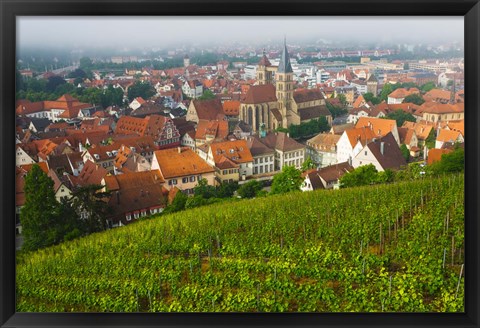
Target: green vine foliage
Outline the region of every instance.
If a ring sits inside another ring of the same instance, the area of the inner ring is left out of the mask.
[[[233,203],[212,205],[144,220],[106,232],[95,234],[35,252],[22,254],[17,261],[17,311],[64,312],[383,312],[463,312],[464,284],[462,272],[464,260],[464,175],[459,174],[341,190],[283,194],[267,198],[247,199]]]

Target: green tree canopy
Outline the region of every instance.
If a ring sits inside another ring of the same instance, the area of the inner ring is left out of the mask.
[[[403,101],[405,103],[413,103],[417,105],[422,105],[425,101],[421,95],[419,94],[413,94],[406,96]]]
[[[216,97],[214,93],[211,90],[207,89],[202,93],[204,94],[197,99],[202,100],[208,100],[215,99]]]
[[[404,122],[407,121],[412,122],[416,122],[415,118],[412,114],[405,112],[401,109],[398,109],[389,113],[388,113],[385,119],[391,119],[396,121],[397,125],[397,127],[399,127],[403,126]]]
[[[205,179],[201,179],[194,188],[194,192],[195,196],[200,196],[204,198],[205,199],[216,197],[216,189],[214,186],[208,185],[208,181]]]
[[[121,106],[123,103],[123,93],[122,89],[118,88],[114,88],[111,84],[108,87],[103,93],[100,97],[100,101],[103,108],[116,105],[117,106]]]
[[[83,69],[78,68],[72,72],[67,76],[70,78],[80,78],[82,79],[87,78],[87,74],[86,73]]]
[[[55,92],[56,88],[61,85],[66,83],[66,82],[62,77],[58,76],[53,76],[49,78],[48,77],[48,81],[46,85],[46,91],[51,93]]]
[[[110,194],[110,192],[103,192],[101,191],[104,187],[100,185],[86,185],[88,186],[81,187],[74,191],[71,198],[72,205],[77,211],[84,224],[84,231],[89,234],[94,232],[101,231],[106,229],[106,219],[110,212],[110,209],[106,201]]]
[[[156,92],[154,88],[149,82],[137,81],[134,84],[128,88],[128,97],[129,101],[133,101],[136,97],[141,97],[144,99],[148,99],[153,96]]]
[[[410,158],[410,152],[405,144],[402,144],[400,147],[401,153],[402,151],[402,156],[404,157],[407,162]]]
[[[243,198],[251,198],[255,197],[258,193],[263,188],[262,183],[256,180],[252,180],[240,186],[238,190],[238,195],[239,195]]]
[[[433,82],[428,82],[424,84],[423,84],[420,88],[423,93],[426,93],[430,91],[435,88],[436,88],[436,84]]]
[[[283,166],[282,172],[275,175],[273,179],[271,191],[272,194],[279,194],[286,193],[292,191],[296,191],[300,190],[300,187],[304,179],[301,176],[301,171],[292,166],[285,165],[287,166]]]
[[[341,188],[361,186],[365,185],[369,185],[377,182],[378,178],[377,174],[378,172],[376,168],[372,163],[367,165],[363,165],[358,167],[352,171],[345,174],[340,180],[340,184]]]
[[[56,220],[59,215],[59,204],[56,200],[53,188],[54,181],[43,172],[39,165],[34,164],[26,176],[24,189],[25,195],[25,204],[22,208],[20,217],[24,239],[24,243],[22,248],[28,251],[35,250],[57,243],[59,239],[56,227]]]
[[[341,116],[342,116],[348,113],[348,110],[344,107],[335,106],[330,103],[331,102],[326,101],[326,106],[327,108],[330,112],[333,118],[335,118]]]
[[[373,93],[369,92],[364,94],[363,93],[363,98],[364,98],[366,102],[370,102],[374,105],[380,104],[381,103],[381,99],[377,97],[374,96]]]
[[[307,156],[306,160],[302,163],[302,168],[300,169],[304,172],[310,169],[312,169],[316,168],[316,166],[314,162],[312,160],[310,156]]]

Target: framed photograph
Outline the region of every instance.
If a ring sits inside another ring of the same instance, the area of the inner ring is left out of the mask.
[[[0,0],[1,19],[0,158],[1,189],[0,252],[0,327],[68,327],[323,326],[328,327],[391,326],[479,327],[478,194],[480,4],[476,1],[308,1],[292,2],[230,1],[68,1]]]

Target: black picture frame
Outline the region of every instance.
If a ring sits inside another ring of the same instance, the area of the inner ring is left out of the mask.
[[[250,0],[239,1],[201,0],[144,0],[136,1],[130,0],[72,1],[58,0],[0,0],[1,20],[1,53],[0,123],[2,127],[0,131],[0,183],[1,187],[0,210],[0,327],[182,327],[247,326],[252,327],[271,326],[383,327],[479,327],[479,283],[479,244],[478,205],[480,201],[478,190],[479,180],[479,152],[480,142],[478,133],[480,104],[480,5],[478,0],[395,0],[391,1],[367,0],[315,0],[280,1]],[[250,16],[265,15],[298,16],[348,15],[357,16],[371,15],[394,16],[398,15],[421,16],[465,16],[465,105],[466,138],[465,191],[466,212],[465,235],[466,246],[465,257],[465,313],[399,314],[262,314],[241,314],[237,313],[211,314],[206,313],[192,314],[81,314],[15,313],[15,222],[14,173],[15,167],[14,131],[15,75],[15,16],[32,16],[78,15],[98,16],[109,15],[135,16],[170,15],[242,15]]]

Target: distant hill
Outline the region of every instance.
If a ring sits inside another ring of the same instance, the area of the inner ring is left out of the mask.
[[[333,191],[297,192],[284,195],[214,205],[157,217],[32,253],[19,255],[17,269],[17,312],[141,312],[154,311],[211,312],[283,312],[347,312],[351,311],[372,312],[463,312],[464,284],[459,275],[463,267],[464,175],[452,175],[439,178],[425,178],[417,181]]]

